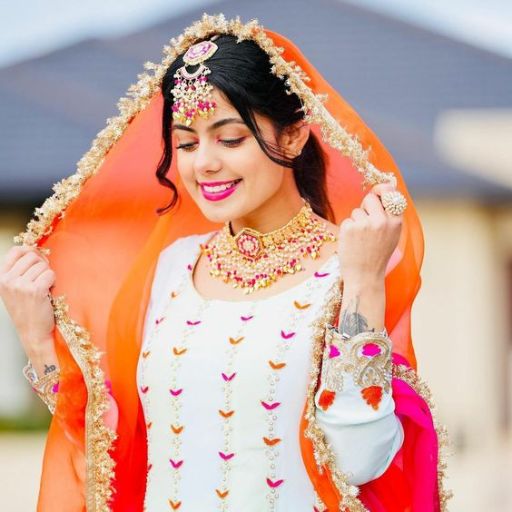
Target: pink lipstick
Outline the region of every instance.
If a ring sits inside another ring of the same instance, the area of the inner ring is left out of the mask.
[[[229,196],[234,192],[238,185],[241,179],[229,181],[217,182],[200,183],[200,185],[203,196],[206,200],[215,201],[221,200]],[[220,187],[223,185],[228,185],[228,188],[223,188],[219,190],[211,190],[211,187]]]

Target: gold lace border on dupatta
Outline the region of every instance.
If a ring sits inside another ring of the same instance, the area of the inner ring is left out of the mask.
[[[161,64],[146,62],[144,66],[145,72],[138,75],[138,82],[128,88],[127,93],[117,103],[119,115],[107,119],[107,126],[97,134],[90,148],[77,164],[77,172],[53,185],[53,195],[46,199],[41,207],[35,209],[34,218],[29,221],[25,231],[14,237],[14,243],[34,246],[43,237],[51,233],[53,220],[62,218],[67,207],[78,197],[85,182],[99,171],[106,154],[121,136],[134,116],[147,107],[151,99],[159,90],[161,82],[169,65],[193,44],[217,33],[232,34],[240,40],[249,39],[255,41],[269,56],[273,73],[283,79],[288,90],[301,98],[306,122],[319,124],[323,141],[351,159],[355,167],[363,176],[365,184],[371,185],[395,180],[393,173],[386,173],[379,170],[369,161],[368,154],[356,136],[349,133],[336,121],[324,106],[326,96],[314,93],[307,84],[310,79],[294,61],[287,62],[282,56],[283,48],[276,46],[255,19],[243,25],[239,18],[228,20],[223,15],[209,16],[205,14],[201,19],[190,26],[179,37],[171,39],[169,45],[164,46]],[[89,333],[67,316],[64,296],[54,299],[54,309],[60,331],[83,374],[89,396],[87,404],[85,421],[87,462],[86,499],[87,512],[110,512],[108,501],[112,493],[112,479],[114,462],[109,453],[116,435],[103,424],[101,415],[108,400],[103,374],[99,362],[101,356],[89,337]],[[357,499],[345,492],[346,486],[329,455],[329,465],[345,500],[350,500],[359,507],[352,510],[363,510]],[[318,452],[322,461],[327,452],[320,442]],[[317,428],[313,421],[311,428],[315,433]]]

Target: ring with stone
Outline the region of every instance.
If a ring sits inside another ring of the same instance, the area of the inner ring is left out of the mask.
[[[401,215],[405,210],[407,206],[407,202],[403,194],[397,191],[390,191],[382,193],[381,197],[381,201],[386,212],[395,215]]]

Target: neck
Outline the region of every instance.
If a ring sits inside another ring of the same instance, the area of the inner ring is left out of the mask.
[[[288,223],[300,210],[304,206],[304,202],[299,193],[288,196],[281,194],[277,197],[272,198],[245,216],[232,220],[231,225],[232,234],[235,235],[244,228],[251,228],[264,234],[282,227]]]

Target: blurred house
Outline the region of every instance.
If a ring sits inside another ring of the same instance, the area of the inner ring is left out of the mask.
[[[457,450],[496,443],[512,431],[512,110],[512,60],[391,18],[335,0],[229,1],[217,3],[214,12],[224,12],[228,18],[239,14],[243,21],[255,17],[264,25],[290,37],[381,138],[396,159],[417,204],[425,228],[426,250],[422,275],[423,283],[413,310],[413,328],[421,375],[430,383],[438,406],[438,416],[448,427]],[[98,131],[104,127],[106,118],[116,114],[115,105],[147,60],[160,62],[162,46],[202,14],[200,10],[119,39],[91,40],[0,70],[0,108],[3,122],[0,128],[0,200],[3,208],[0,224],[0,252],[10,246],[12,236],[22,230],[33,208],[51,193],[51,184],[70,174]],[[24,360],[16,344],[15,334],[4,316],[0,318],[0,414],[12,413],[28,403],[29,391],[19,372]]]

